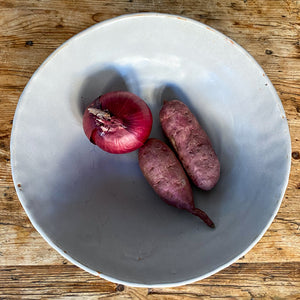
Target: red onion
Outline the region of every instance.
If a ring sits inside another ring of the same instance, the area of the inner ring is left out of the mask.
[[[136,95],[125,91],[118,91],[104,94],[92,102],[86,109],[83,118],[83,128],[86,135],[90,141],[98,146],[102,149],[107,152],[118,154],[127,153],[135,150],[141,147],[147,139],[150,134],[152,126],[152,115],[150,110],[146,103]]]

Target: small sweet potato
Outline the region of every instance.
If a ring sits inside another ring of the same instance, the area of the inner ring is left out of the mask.
[[[178,208],[186,210],[199,217],[210,227],[214,227],[214,223],[210,219],[202,210],[195,208],[191,186],[183,168],[173,152],[166,144],[159,140],[152,138],[147,141],[139,150],[138,157],[140,167],[145,177],[156,193],[167,203]]]
[[[200,125],[195,117],[186,105],[182,102],[178,100],[173,100],[164,103],[159,115],[162,128],[165,134],[170,141],[176,152],[188,175],[196,186],[204,190],[209,190],[213,188],[219,180],[220,174],[220,164],[216,154],[207,135]]]

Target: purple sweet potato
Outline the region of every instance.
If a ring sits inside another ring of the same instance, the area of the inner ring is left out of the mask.
[[[191,179],[196,186],[204,190],[209,190],[213,188],[219,180],[220,174],[220,164],[217,156],[207,135],[200,125],[195,117],[184,103],[178,100],[174,100],[164,103],[159,115],[161,124],[163,131],[171,143],[177,153],[180,160],[184,168]]]
[[[166,144],[159,140],[152,138],[147,141],[139,150],[138,157],[140,167],[145,177],[156,193],[167,203],[178,208],[186,210],[199,217],[210,227],[214,227],[214,224],[206,214],[206,213],[194,206],[193,196],[191,186],[186,174],[180,163],[174,153]]]

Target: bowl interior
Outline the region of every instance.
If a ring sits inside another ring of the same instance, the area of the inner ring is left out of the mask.
[[[61,47],[42,65],[29,82],[21,97],[15,116],[11,147],[13,175],[19,197],[32,222],[39,231],[60,253],[94,274],[98,273],[111,280],[133,285],[172,285],[205,277],[236,260],[256,243],[270,224],[278,209],[287,183],[290,161],[290,138],[284,111],[272,84],[249,54],[228,38],[206,26],[193,21],[164,15],[147,14],[118,18],[95,26],[76,36]],[[204,192],[198,189],[193,189],[196,206],[206,211],[216,224],[216,229],[210,229],[195,216],[167,205],[155,194],[144,178],[138,166],[137,152],[121,155],[108,154],[91,144],[85,136],[81,125],[83,109],[98,95],[112,90],[127,90],[137,94],[147,102],[152,111],[154,121],[151,136],[165,140],[159,124],[158,115],[163,101],[175,98],[182,100],[188,105],[210,137],[221,164],[221,179],[211,192]]]

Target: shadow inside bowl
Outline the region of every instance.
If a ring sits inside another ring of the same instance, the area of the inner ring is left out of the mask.
[[[84,77],[78,76],[77,82],[73,84],[75,87],[72,91],[70,98],[70,104],[71,110],[78,121],[82,123],[82,118],[85,110],[88,105],[94,100],[101,95],[109,92],[118,91],[130,91],[138,95],[139,95],[139,86],[137,78],[135,73],[133,69],[129,67],[110,64],[111,65],[99,66],[93,66],[88,76],[85,75]]]
[[[164,101],[179,100],[187,105],[209,137],[212,143],[214,149],[220,161],[221,167],[221,173],[219,181],[213,189],[209,191],[204,191],[196,187],[192,184],[194,200],[197,207],[208,212],[213,211],[213,220],[218,224],[220,217],[220,210],[221,205],[220,201],[230,201],[231,193],[229,189],[225,186],[229,186],[228,181],[230,182],[231,174],[238,160],[237,160],[233,153],[238,153],[238,148],[232,130],[227,122],[228,118],[224,123],[221,118],[215,117],[211,118],[207,117],[207,111],[212,111],[209,109],[210,103],[202,100],[202,104],[195,108],[194,104],[180,86],[172,82],[165,82],[155,90],[154,97],[161,106],[163,105]],[[164,140],[174,151],[176,153],[171,144],[165,136],[162,136]],[[229,117],[231,112],[226,112]],[[221,195],[222,192],[222,197],[216,195]],[[211,119],[214,122],[210,122]]]
[[[170,277],[182,276],[177,270],[176,260],[183,250],[175,246],[179,244],[185,245],[189,235],[201,236],[211,234],[212,230],[196,217],[186,212],[167,205],[156,195],[144,178],[138,166],[137,152],[121,155],[108,154],[86,141],[80,138],[75,140],[61,160],[55,176],[47,180],[47,186],[43,196],[45,201],[43,211],[48,212],[41,215],[35,210],[35,218],[51,240],[63,251],[79,262],[95,271],[113,276],[118,273],[119,279],[133,281],[137,273],[142,283],[150,279],[155,282],[158,273],[172,273]],[[169,261],[161,264],[162,257],[166,261],[169,256]]]

